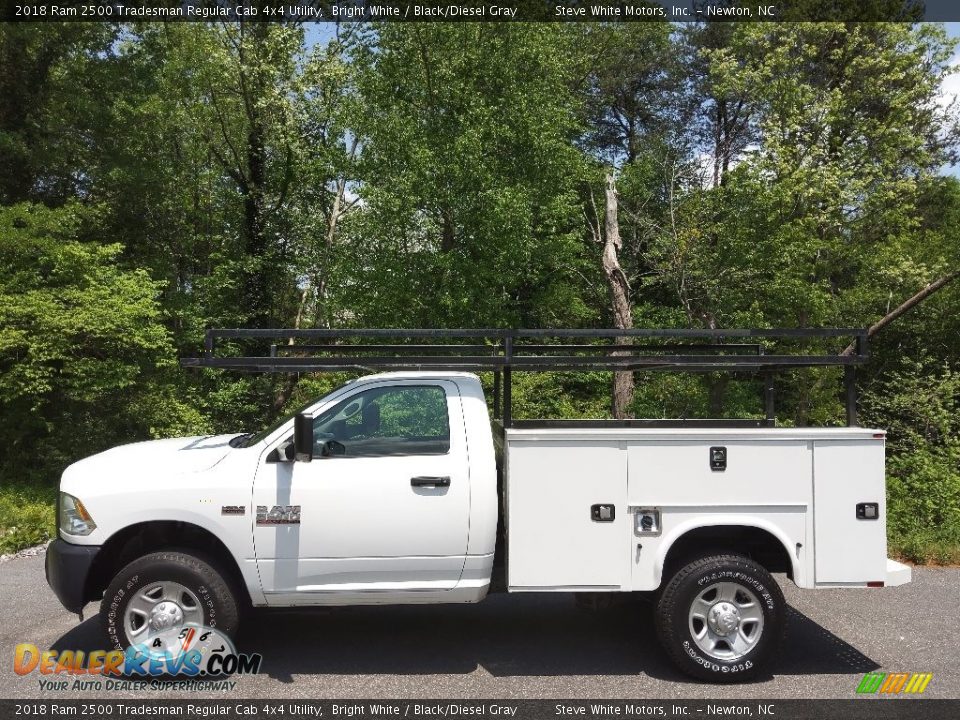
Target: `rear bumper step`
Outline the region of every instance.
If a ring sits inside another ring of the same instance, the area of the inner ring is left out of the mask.
[[[912,570],[910,566],[888,558],[886,565],[886,574],[885,585],[889,587],[901,585],[911,582],[912,574]]]

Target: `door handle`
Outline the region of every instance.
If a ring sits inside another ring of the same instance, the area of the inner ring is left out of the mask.
[[[412,487],[449,487],[451,480],[449,476],[415,476],[417,477],[412,477],[410,482]]]

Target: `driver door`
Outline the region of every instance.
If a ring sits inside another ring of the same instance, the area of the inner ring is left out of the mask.
[[[314,417],[314,454],[311,462],[271,462],[269,451],[262,456],[254,485],[254,541],[261,582],[269,604],[323,603],[317,595],[353,596],[386,591],[398,592],[452,589],[459,581],[465,560],[469,526],[469,480],[466,436],[459,392],[454,381],[412,380],[365,384]]]

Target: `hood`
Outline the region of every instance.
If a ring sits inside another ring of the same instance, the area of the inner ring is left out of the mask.
[[[211,468],[233,450],[228,443],[231,438],[236,437],[237,433],[215,436],[199,436],[158,440],[134,443],[116,447],[76,462],[65,470],[62,480],[62,486],[68,479],[99,480],[114,483],[118,477],[130,478],[140,476],[175,475],[198,472]]]

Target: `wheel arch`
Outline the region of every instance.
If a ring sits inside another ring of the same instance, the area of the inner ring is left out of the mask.
[[[251,600],[249,589],[236,559],[221,539],[208,529],[190,522],[178,520],[150,520],[127,526],[113,533],[101,547],[92,565],[87,577],[84,596],[87,601],[98,601],[116,573],[131,562],[147,554],[163,550],[181,550],[214,561],[242,602],[249,604]]]
[[[658,586],[662,586],[664,575],[696,557],[703,556],[704,552],[724,551],[742,553],[755,560],[769,572],[784,572],[794,581],[803,577],[803,570],[796,554],[790,550],[795,546],[792,540],[775,524],[761,518],[723,516],[715,518],[692,520],[673,529],[664,539],[659,548],[655,566],[655,572]]]

